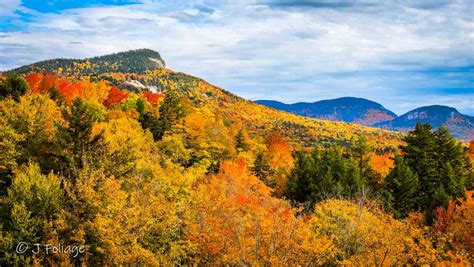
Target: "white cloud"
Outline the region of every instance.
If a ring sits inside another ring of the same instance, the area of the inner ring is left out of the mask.
[[[64,11],[58,14],[51,13],[35,15],[35,21],[24,30],[0,34],[0,69],[5,69],[53,57],[85,57],[144,47],[155,49],[161,53],[169,67],[201,77],[247,98],[274,98],[288,102],[316,100],[347,95],[366,97],[378,101],[400,113],[426,102],[412,97],[413,91],[420,90],[435,83],[437,88],[441,86],[451,87],[460,85],[448,77],[442,81],[430,75],[418,75],[417,72],[437,68],[474,66],[474,24],[471,16],[474,10],[469,1],[433,1],[426,3],[420,2],[407,6],[395,1],[372,7],[313,7],[298,8],[297,3],[289,9],[258,1],[201,1],[196,4],[189,4],[183,1],[175,1],[171,4],[154,1],[147,1],[140,5],[84,8]],[[469,105],[474,106],[473,93],[451,94],[445,92],[429,99],[440,104],[444,101],[469,112]],[[473,90],[473,81],[461,83]],[[403,101],[407,106],[400,106],[397,101]]]
[[[5,16],[10,16],[14,14],[14,13],[19,7],[21,3],[21,0],[0,0],[0,17]]]

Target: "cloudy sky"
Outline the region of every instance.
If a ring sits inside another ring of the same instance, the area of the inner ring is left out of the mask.
[[[474,115],[474,1],[416,0],[409,1],[395,0],[364,1],[324,0],[211,0],[193,1],[119,0],[85,1],[69,0],[0,0],[0,71],[46,59],[61,57],[81,58],[140,48],[150,48],[160,52],[170,68],[200,77],[248,99],[274,99],[289,103],[301,101],[312,102],[317,100],[347,96],[363,97],[379,102],[399,115],[421,105],[443,104],[455,107],[463,113]]]

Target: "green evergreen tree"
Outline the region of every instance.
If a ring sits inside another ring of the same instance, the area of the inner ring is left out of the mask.
[[[473,190],[474,188],[474,173],[473,169],[472,162],[468,154],[468,150],[464,150],[463,155],[462,163],[463,167],[463,171],[462,175],[466,178],[465,179],[464,183],[467,190]]]
[[[185,116],[185,110],[182,105],[180,98],[175,92],[171,91],[166,94],[164,99],[159,108],[159,119],[154,114],[150,112],[145,110],[143,99],[137,102],[137,110],[140,114],[139,121],[141,124],[143,129],[149,129],[153,136],[155,141],[161,140],[166,132],[171,130],[174,125],[181,119]]]
[[[464,156],[460,145],[452,136],[446,128],[441,127],[436,131],[432,131],[432,127],[428,124],[423,124],[417,123],[415,129],[407,134],[404,140],[407,145],[400,147],[403,150],[405,162],[418,177],[419,181],[419,185],[417,195],[417,205],[415,208],[425,212],[426,222],[431,225],[433,222],[433,214],[437,207],[446,207],[449,203],[449,199],[455,199],[459,197],[465,197],[465,184],[471,172],[470,165],[465,164]]]
[[[442,207],[446,208],[449,204],[450,197],[449,195],[444,188],[442,184],[440,184],[435,190],[430,203],[428,205],[425,210],[425,220],[428,225],[432,225],[434,223],[435,217],[435,212],[438,207]]]
[[[265,162],[263,153],[258,153],[253,166],[251,170],[255,176],[256,176],[262,181],[270,187],[275,186],[275,184],[273,184],[269,183],[269,179],[268,178],[272,173],[271,167]]]
[[[360,171],[362,182],[373,194],[378,194],[383,187],[382,180],[382,176],[376,171],[371,167],[370,163],[371,159],[370,152],[372,151],[371,148],[364,137],[360,137],[354,146],[351,147],[351,156],[357,163],[358,167]]]
[[[145,101],[141,99],[140,98],[137,102],[137,110],[139,113],[139,121],[143,129],[148,129],[152,134],[155,141],[160,139],[161,138],[163,134],[161,131],[160,127],[160,123],[158,117],[150,111],[145,111]]]
[[[249,146],[246,142],[245,139],[245,137],[242,131],[243,130],[239,130],[235,137],[235,141],[236,147],[238,151],[244,151],[248,150]]]
[[[414,130],[408,133],[404,140],[408,145],[401,147],[403,151],[405,162],[418,177],[419,181],[419,186],[416,209],[425,210],[430,204],[433,196],[437,188],[439,181],[436,180],[438,175],[436,170],[437,164],[434,158],[436,151],[436,146],[431,125],[417,123]]]
[[[384,187],[387,206],[389,210],[393,213],[396,218],[402,218],[407,216],[409,212],[413,211],[416,205],[416,196],[418,189],[418,178],[405,163],[402,156],[395,155],[394,162],[394,166],[385,179]]]
[[[17,75],[13,74],[9,74],[4,81],[0,81],[0,99],[9,97],[9,96],[13,98],[14,100],[19,101],[20,96],[24,95],[27,91],[29,87],[26,81],[21,77]]]
[[[463,160],[463,151],[460,143],[456,141],[447,128],[441,126],[438,130],[434,132],[434,135],[437,148],[435,157],[437,164],[438,174],[440,175],[439,180],[442,182],[444,189],[448,195],[454,199],[461,197],[465,198],[465,183],[468,178],[464,169]]]
[[[315,149],[311,152],[299,151],[296,155],[296,161],[295,166],[287,182],[286,187],[285,195],[290,199],[300,203],[304,203],[308,208],[312,208],[315,203],[331,197],[351,198],[356,196],[363,191],[365,184],[356,160],[343,154],[341,149],[332,148],[322,151]]]
[[[298,151],[295,155],[295,164],[294,168],[291,173],[286,184],[285,196],[294,201],[301,203],[309,202],[309,198],[311,193],[310,185],[313,179],[313,173],[315,169],[314,163],[314,159],[319,156],[319,151],[315,150],[312,155],[305,151]]]
[[[359,169],[357,161],[349,157],[344,157],[342,150],[335,148],[324,151],[322,160],[317,163],[322,166],[323,176],[331,175],[331,180],[335,182],[336,187],[328,185],[328,180],[323,179],[324,188],[320,188],[322,192],[327,194],[327,196],[332,196],[350,198],[356,196],[362,190],[365,185],[365,182],[360,169]],[[321,198],[316,201],[322,200]],[[329,186],[330,190],[327,190]]]
[[[54,157],[50,161],[52,166],[45,166],[45,170],[51,169],[64,174],[66,177],[77,178],[78,171],[86,165],[90,167],[99,166],[101,162],[100,159],[106,155],[103,133],[99,133],[93,136],[92,132],[94,124],[104,118],[103,113],[96,106],[87,103],[79,98],[74,98],[69,109],[65,107],[63,111],[63,117],[67,123],[66,126],[59,128],[55,141]]]
[[[159,122],[159,132],[157,140],[161,140],[162,136],[174,126],[179,120],[185,116],[185,111],[181,103],[181,98],[173,91],[169,91],[166,95],[162,103],[159,108],[159,115],[160,113]]]

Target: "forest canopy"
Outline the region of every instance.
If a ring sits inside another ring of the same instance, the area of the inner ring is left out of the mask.
[[[358,133],[348,124],[321,124],[337,127],[337,137],[321,132],[318,137],[293,135],[301,125],[316,125],[319,121],[301,122],[294,116],[272,129],[261,126],[276,122],[268,110],[246,102],[204,82],[191,82],[163,68],[147,74],[152,79],[161,79],[159,93],[147,90],[131,92],[119,87],[115,81],[86,76],[72,77],[42,73],[0,77],[0,218],[0,265],[49,264],[127,265],[344,265],[378,265],[472,264],[474,252],[474,202],[472,198],[474,179],[469,149],[451,136],[448,130],[442,127],[435,131],[428,125],[419,124],[399,141],[385,131],[368,129]],[[15,250],[19,243],[83,246],[85,251],[76,255],[65,252],[49,254],[44,250],[37,254],[30,250],[20,254]],[[226,105],[252,109],[252,116],[245,117]],[[114,73],[117,80],[125,77]],[[289,138],[288,131],[298,140]]]

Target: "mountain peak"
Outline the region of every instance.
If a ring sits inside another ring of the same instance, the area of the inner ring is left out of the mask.
[[[166,66],[164,61],[159,53],[150,49],[136,49],[122,52],[89,58],[81,59],[67,59],[61,58],[48,60],[21,67],[10,71],[15,73],[24,74],[34,72],[43,72],[56,73],[60,69],[63,75],[81,76],[82,75],[93,75],[116,72],[123,73],[144,73],[148,70],[152,70],[164,68]]]
[[[283,110],[300,115],[314,118],[338,121],[352,122],[367,126],[373,125],[377,123],[391,120],[397,117],[397,115],[391,111],[384,108],[381,104],[367,99],[354,97],[343,97],[335,99],[323,100],[312,103],[301,102],[292,104],[286,104],[276,101],[260,100],[256,102],[273,108]]]
[[[449,113],[451,112],[458,113],[460,112],[456,109],[452,107],[441,105],[431,105],[427,106],[423,106],[415,109],[409,112],[422,111],[427,111],[439,113]]]
[[[160,56],[159,52],[156,51],[151,49],[145,48],[142,48],[138,49],[134,49],[120,52],[106,55],[100,56],[98,57],[102,57],[104,56],[121,54],[126,55],[142,55],[156,57],[160,57]]]
[[[450,120],[456,119],[462,116],[455,108],[447,106],[439,105],[433,105],[427,106],[420,107],[408,112],[399,117],[405,121],[425,121],[430,123],[436,128]]]
[[[473,117],[461,114],[458,110],[452,107],[440,105],[431,105],[417,108],[402,115],[392,121],[376,124],[376,126],[393,130],[402,131],[406,131],[411,129],[415,126],[417,122],[431,124],[435,129],[442,125],[450,129],[451,133],[458,138],[465,140],[472,140],[474,137],[474,119]]]
[[[378,103],[364,98],[360,98],[356,97],[346,96],[347,97],[342,97],[328,100],[324,100],[313,103],[314,104],[324,104],[329,103],[333,105],[342,105],[351,107],[356,106],[363,106],[369,108],[382,109],[387,111],[392,116],[396,116],[393,112],[386,110],[382,105]]]
[[[156,63],[157,67],[161,68],[165,67],[165,63],[160,54],[156,51],[145,48],[140,49],[131,50],[112,54],[94,57],[89,59],[91,61],[104,61],[119,62],[127,59],[131,61],[135,61],[135,63],[140,63],[141,60],[145,64],[149,64],[150,61]]]

